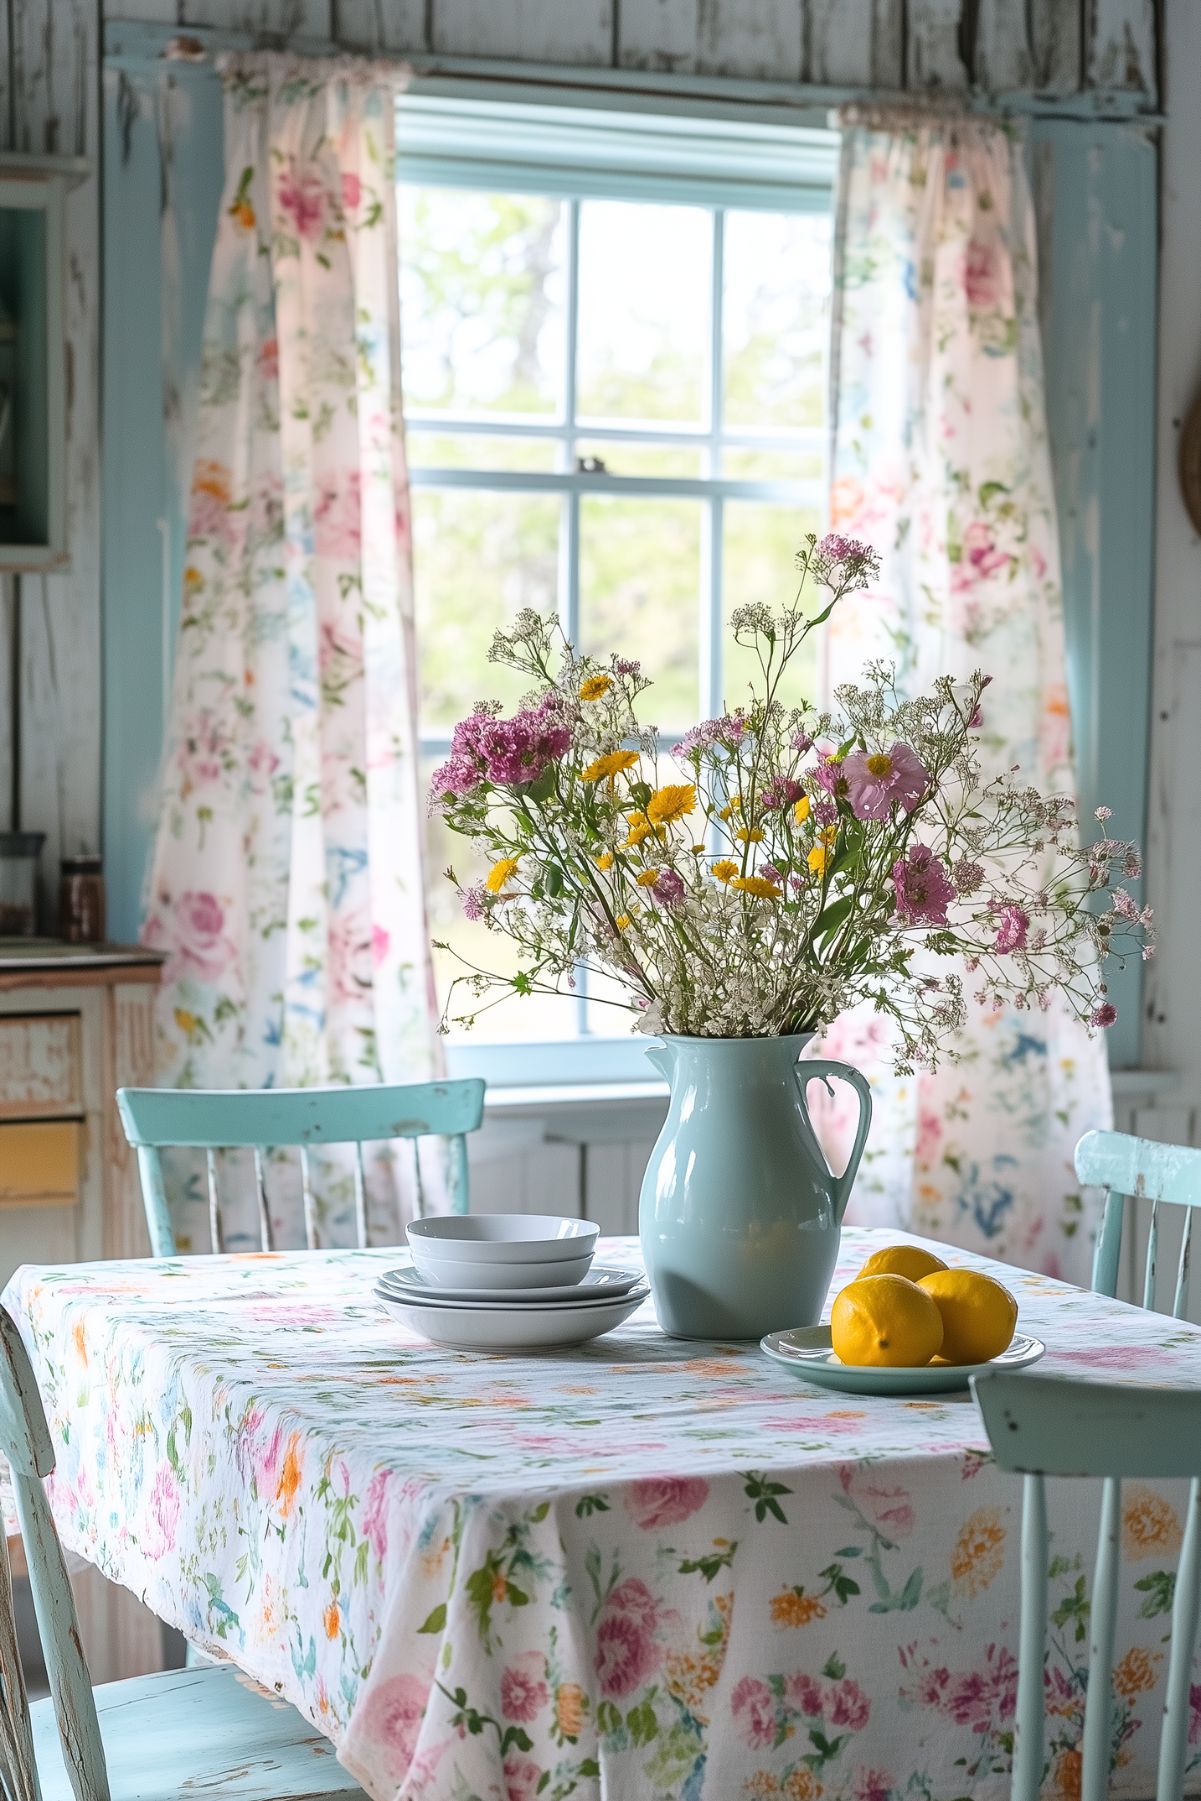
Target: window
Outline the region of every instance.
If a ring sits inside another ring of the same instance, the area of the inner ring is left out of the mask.
[[[490,636],[523,606],[557,612],[569,636],[589,650],[617,648],[641,660],[656,685],[647,698],[665,742],[742,695],[747,677],[723,629],[730,608],[751,598],[778,600],[804,532],[820,529],[823,502],[831,173],[825,133],[557,112],[553,109],[407,100],[400,102],[401,309],[422,704],[421,739],[425,775],[445,756],[453,723],[485,696],[516,704],[519,678],[486,662]],[[452,1060],[505,1081],[639,1072],[627,1021],[582,979],[575,997],[509,998],[452,1046]],[[475,880],[469,846],[431,820],[428,853],[432,934],[486,967],[500,967],[508,942],[463,919],[444,868]],[[436,952],[440,996],[460,964]]]

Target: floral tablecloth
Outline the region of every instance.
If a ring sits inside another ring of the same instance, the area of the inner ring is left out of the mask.
[[[818,1391],[767,1361],[755,1347],[668,1341],[648,1308],[593,1346],[524,1360],[442,1352],[396,1328],[371,1299],[372,1278],[393,1253],[332,1252],[22,1269],[4,1293],[34,1357],[59,1453],[52,1498],[66,1540],[174,1624],[280,1690],[337,1742],[341,1758],[377,1801],[810,1801],[978,1801],[1007,1795],[1014,1702],[1020,1484],[994,1469],[970,1399],[862,1400]],[[1114,1795],[1150,1794],[1183,1494],[1133,1483],[1124,1488],[1122,1609],[1117,1642]],[[1201,1384],[1201,1331],[1051,1281],[994,1266],[1019,1292],[1022,1326],[1049,1342],[1048,1370],[1177,1386]],[[1048,1796],[1076,1796],[1096,1490],[1077,1483],[1054,1489]],[[880,1234],[846,1231],[839,1274],[853,1274]],[[1201,1786],[1201,1670],[1193,1694],[1191,1793]]]

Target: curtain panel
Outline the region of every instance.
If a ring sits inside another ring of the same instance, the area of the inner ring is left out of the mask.
[[[158,1016],[159,1079],[183,1087],[261,1087],[424,1079],[436,1072],[435,1006],[424,898],[408,496],[400,398],[393,76],[360,63],[243,56],[224,62],[225,185],[210,276],[172,713],[144,940],[168,954]]]
[[[835,612],[827,641],[829,691],[875,657],[894,663],[901,692],[923,691],[937,675],[991,674],[980,739],[990,774],[1016,765],[1042,790],[1074,795],[1057,529],[1046,423],[1033,212],[1020,135],[994,122],[958,117],[850,113],[845,117],[836,218],[832,383],[831,527],[871,542],[884,560],[880,584]],[[958,1044],[959,1060],[909,1079],[888,1074],[882,1023],[872,1015],[847,1016],[826,1038],[823,1052],[859,1064],[872,1076],[877,1112],[850,1217],[921,1232],[1073,1280],[1088,1282],[1096,1220],[1073,1172],[1073,1149],[1081,1133],[1113,1121],[1105,1045],[1055,1006],[1049,1013],[990,1010],[977,1002]],[[826,1130],[835,1145],[848,1142],[848,1123],[835,1102],[826,1107]]]

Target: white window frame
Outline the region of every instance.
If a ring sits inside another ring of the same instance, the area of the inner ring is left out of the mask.
[[[830,211],[838,141],[834,133],[728,117],[699,117],[692,112],[657,115],[580,108],[569,101],[529,103],[406,94],[398,100],[398,178],[408,184],[549,195],[567,203],[563,417],[552,422],[500,415],[458,417],[444,410],[405,409],[413,488],[558,495],[564,508],[560,537],[560,619],[567,636],[578,642],[580,618],[579,559],[581,500],[594,495],[697,500],[702,506],[702,572],[699,597],[699,702],[702,718],[719,712],[723,703],[722,509],[729,500],[823,507],[825,481],[752,481],[721,475],[722,449],[826,451],[821,430],[726,431],[722,419],[724,225],[726,210]],[[712,215],[710,330],[707,373],[708,418],[696,427],[601,424],[576,419],[580,206],[589,197],[696,205]],[[603,1035],[587,1030],[587,995],[576,997],[578,1035],[548,1042],[475,1042],[468,1035],[447,1044],[448,1065],[453,1075],[477,1074],[500,1086],[631,1081],[647,1076],[640,1040],[628,1034]],[[418,445],[425,434],[517,438],[553,443],[558,448],[553,472],[422,467]],[[636,477],[578,470],[577,440],[593,445],[679,445],[699,449],[704,473],[697,477]],[[422,756],[442,758],[449,751],[449,734],[421,731]]]

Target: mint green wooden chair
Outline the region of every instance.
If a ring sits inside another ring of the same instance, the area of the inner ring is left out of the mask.
[[[40,1396],[24,1345],[10,1314],[0,1308],[0,1451],[9,1461],[51,1698],[30,1704],[17,1642],[8,1558],[0,1540],[0,1791],[14,1801],[176,1801],[188,1794],[216,1801],[366,1801],[362,1791],[336,1761],[333,1746],[291,1706],[250,1686],[233,1665],[167,1672],[92,1688],[62,1550],[41,1481],[54,1467],[54,1452]]]
[[[1110,1779],[1113,1650],[1117,1607],[1121,1529],[1120,1479],[1190,1479],[1188,1514],[1176,1577],[1166,1701],[1158,1765],[1157,1801],[1180,1801],[1189,1743],[1191,1669],[1201,1607],[1201,1390],[1147,1389],[996,1370],[973,1378],[972,1385],[998,1467],[1025,1477],[1021,1561],[1021,1620],[1015,1744],[1011,1801],[1039,1801],[1044,1761],[1044,1669],[1048,1616],[1048,1543],[1045,1477],[1103,1477],[1101,1521],[1090,1611],[1089,1670],[1083,1741],[1081,1801],[1105,1801]]]
[[[219,1253],[224,1247],[217,1154],[222,1150],[253,1150],[261,1249],[274,1249],[266,1176],[266,1152],[279,1147],[299,1147],[306,1245],[317,1248],[316,1210],[310,1179],[309,1152],[312,1147],[353,1144],[356,1228],[359,1247],[367,1245],[367,1209],[362,1144],[401,1139],[411,1141],[418,1211],[424,1212],[424,1192],[417,1140],[434,1135],[448,1140],[447,1182],[453,1211],[464,1214],[468,1207],[467,1135],[482,1123],[485,1083],[478,1078],[422,1084],[250,1091],[215,1091],[123,1088],[116,1096],[128,1142],[136,1149],[152,1251],[157,1257],[177,1254],[164,1183],[161,1153],[164,1149],[195,1148],[206,1152],[211,1247]]]
[[[1093,1289],[1111,1297],[1116,1297],[1126,1197],[1135,1197],[1152,1201],[1143,1288],[1143,1306],[1151,1310],[1155,1302],[1159,1237],[1159,1211],[1161,1202],[1184,1209],[1183,1232],[1177,1265],[1172,1316],[1183,1319],[1188,1305],[1192,1230],[1197,1211],[1201,1206],[1201,1149],[1166,1145],[1115,1132],[1092,1131],[1080,1139],[1075,1152],[1076,1175],[1083,1184],[1106,1188],[1107,1195],[1094,1258]]]

